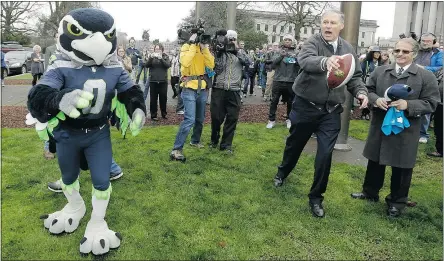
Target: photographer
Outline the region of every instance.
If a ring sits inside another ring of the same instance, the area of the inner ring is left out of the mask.
[[[162,45],[158,44],[154,46],[154,53],[150,54],[150,55],[146,64],[146,68],[150,68],[150,108],[151,118],[154,122],[158,120],[157,115],[157,100],[159,99],[161,114],[163,119],[167,119],[166,115],[167,115],[166,107],[167,103],[167,99],[168,69],[171,65],[168,55],[164,53],[164,49]]]
[[[295,50],[296,42],[291,34],[284,35],[284,44],[281,49],[279,55],[275,56],[272,65],[275,69],[275,73],[273,81],[272,92],[272,99],[269,112],[269,121],[266,127],[268,129],[275,127],[276,114],[277,106],[279,102],[279,98],[282,94],[283,99],[286,103],[287,109],[287,115],[286,124],[288,129],[290,129],[291,125],[289,118],[289,114],[291,110],[294,94],[292,90],[292,86],[300,68],[297,59],[298,52]]]
[[[443,53],[437,48],[432,47],[436,42],[436,36],[431,33],[425,33],[421,35],[419,40],[420,48],[416,57],[415,57],[413,62],[421,68],[430,71],[434,73],[438,71],[442,68],[443,64]],[[422,116],[422,119],[419,143],[427,143],[429,138],[428,130],[430,122],[431,114],[426,114]]]
[[[179,57],[179,56],[175,48],[172,50],[171,51],[172,58],[171,61],[171,81],[170,79],[172,89],[174,94],[173,94],[172,98],[175,99],[178,95],[178,87],[175,85],[179,83],[180,68]]]
[[[277,55],[279,55],[279,43],[275,41],[272,45],[272,50],[270,50],[266,53],[265,62],[265,66],[267,73],[266,87],[264,95],[264,101],[271,101],[271,95],[272,83],[274,78],[275,72],[275,67],[274,69],[272,65],[273,63],[273,58]]]
[[[134,82],[136,80],[138,63],[138,59],[142,59],[142,57],[139,50],[135,48],[135,44],[136,42],[134,38],[135,37],[131,37],[129,41],[129,46],[126,51],[126,55],[130,57],[131,59],[132,67],[131,78]]]
[[[182,150],[191,128],[194,126],[190,145],[201,149],[203,146],[200,142],[205,116],[205,108],[207,97],[207,84],[204,79],[205,67],[214,68],[214,58],[208,48],[207,40],[203,34],[203,26],[200,24],[198,29],[192,28],[192,34],[187,43],[182,46],[180,54],[181,74],[181,84],[182,90],[181,95],[184,105],[184,119],[181,123],[175,140],[173,149],[170,155],[171,160],[178,160],[184,162],[186,158],[183,154]],[[186,32],[179,30],[179,38],[183,38]]]
[[[223,133],[219,149],[232,153],[232,143],[238,119],[241,103],[240,93],[243,71],[243,67],[249,65],[249,61],[244,52],[237,52],[237,33],[232,30],[219,30],[216,34],[216,45],[215,49],[216,53],[215,72],[216,72],[215,83],[212,90],[210,110],[211,110],[211,130],[212,128],[210,148],[216,148],[218,144],[220,136],[220,129],[223,122],[224,124]]]

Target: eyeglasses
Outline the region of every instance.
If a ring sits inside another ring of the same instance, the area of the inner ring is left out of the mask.
[[[396,54],[400,53],[401,51],[402,53],[403,54],[409,54],[413,52],[414,51],[406,50],[395,49],[393,52]]]

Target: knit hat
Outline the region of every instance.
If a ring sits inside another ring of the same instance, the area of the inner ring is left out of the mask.
[[[385,91],[384,98],[388,101],[393,101],[401,99],[404,99],[413,92],[412,88],[410,86],[403,84],[394,84]]]
[[[283,40],[288,39],[289,39],[294,42],[294,38],[292,34],[287,34],[283,37]]]
[[[237,39],[237,32],[233,30],[228,30],[226,36],[228,39],[233,39],[231,38]]]

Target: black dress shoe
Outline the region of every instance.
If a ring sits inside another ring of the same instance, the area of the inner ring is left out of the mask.
[[[151,120],[154,121],[158,121],[158,118],[156,117],[152,117]]]
[[[362,192],[358,192],[356,193],[351,193],[351,197],[355,199],[365,199],[370,201],[377,202],[379,201],[379,198],[371,197]]]
[[[390,217],[399,217],[401,214],[401,210],[393,206],[392,206],[390,207],[389,207],[387,211],[387,215]]]
[[[275,187],[279,187],[283,185],[283,179],[276,176],[275,175],[274,181],[274,185]]]
[[[222,151],[226,153],[227,154],[233,154],[234,153],[232,149],[230,148],[220,148],[220,151]]]
[[[311,210],[312,213],[314,217],[323,218],[325,214],[324,211],[322,204],[320,204],[314,203],[316,204],[309,203]]]

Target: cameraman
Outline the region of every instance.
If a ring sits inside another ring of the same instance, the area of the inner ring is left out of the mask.
[[[215,70],[216,74],[215,79],[215,83],[212,90],[210,110],[211,110],[211,130],[212,128],[210,148],[216,148],[219,142],[221,125],[224,123],[223,133],[219,149],[232,153],[232,143],[238,119],[241,103],[241,99],[240,95],[243,72],[243,67],[249,65],[249,61],[244,52],[238,52],[237,39],[237,33],[232,30],[219,30],[216,34],[216,45],[215,49],[216,55]]]
[[[288,34],[283,37],[284,43],[279,54],[275,56],[272,65],[275,69],[275,74],[273,79],[272,92],[272,99],[269,112],[269,121],[266,127],[268,129],[275,127],[276,114],[277,106],[279,102],[279,98],[282,94],[283,101],[286,101],[287,110],[287,114],[286,124],[288,129],[290,129],[291,125],[289,118],[289,114],[291,110],[294,93],[292,90],[292,86],[299,71],[300,67],[297,60],[297,55],[298,53],[295,48],[296,42],[291,34]]]
[[[170,155],[171,160],[178,160],[184,162],[186,158],[183,154],[182,150],[191,128],[194,126],[190,145],[201,149],[203,146],[200,142],[205,116],[205,109],[207,97],[207,85],[204,79],[205,67],[214,68],[214,56],[210,53],[208,44],[201,43],[202,34],[198,37],[198,33],[192,34],[187,43],[182,46],[180,54],[181,76],[181,84],[182,90],[181,95],[184,105],[184,120],[182,121],[174,143],[173,149]]]

